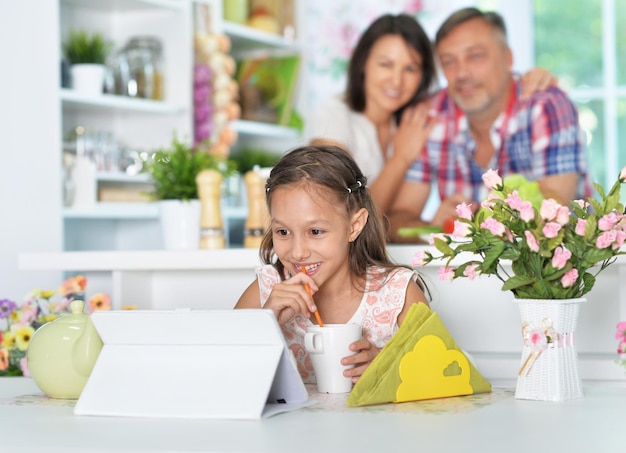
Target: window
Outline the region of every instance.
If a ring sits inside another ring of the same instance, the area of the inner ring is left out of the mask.
[[[626,28],[618,26],[618,17],[626,17],[626,0],[587,0],[583,2],[573,2],[569,0],[532,0],[535,65],[549,69],[560,78],[561,84],[578,106],[581,125],[585,133],[589,150],[592,179],[607,188],[613,183],[620,169],[626,165]],[[626,194],[622,193],[622,201],[626,200]]]

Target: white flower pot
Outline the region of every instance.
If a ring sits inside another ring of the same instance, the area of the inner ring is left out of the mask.
[[[71,66],[72,85],[72,89],[82,94],[93,96],[102,94],[103,90],[104,77],[105,73],[105,66],[100,64],[75,64]]]
[[[522,399],[559,402],[583,397],[581,378],[578,371],[578,360],[575,335],[580,304],[586,302],[586,298],[576,298],[574,299],[551,300],[537,299],[514,299],[519,305],[522,324],[523,347],[520,370],[517,382],[515,398]],[[535,338],[542,340],[542,335],[551,328],[552,342],[545,344]],[[532,338],[532,332],[539,333],[538,337]]]
[[[201,205],[198,199],[186,201],[178,200],[164,200],[158,201],[159,205],[161,228],[163,245],[166,250],[194,250],[199,249],[200,237],[200,223]]]

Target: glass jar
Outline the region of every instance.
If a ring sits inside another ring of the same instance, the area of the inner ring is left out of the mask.
[[[163,86],[163,67],[162,46],[161,42],[158,38],[145,36],[131,38],[126,45],[123,50],[128,66],[129,75],[127,83],[127,96],[159,100],[164,99]]]

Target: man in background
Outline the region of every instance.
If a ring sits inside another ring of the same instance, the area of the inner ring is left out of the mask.
[[[481,176],[488,169],[497,169],[502,177],[515,173],[537,182],[543,195],[563,203],[591,194],[586,157],[576,108],[563,91],[556,87],[536,93],[526,100],[519,99],[520,89],[519,78],[512,72],[513,56],[507,42],[506,27],[501,16],[494,12],[482,12],[475,8],[464,8],[452,14],[442,25],[436,35],[436,49],[440,64],[449,86],[433,98],[433,107],[437,113],[436,122],[423,153],[412,165],[390,211],[391,240],[400,241],[397,232],[399,227],[424,225],[421,215],[433,184],[438,188],[441,203],[430,224],[442,226],[446,220],[456,216],[455,206],[463,201],[476,209],[487,194]]]

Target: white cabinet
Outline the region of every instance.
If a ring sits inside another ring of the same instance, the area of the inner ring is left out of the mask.
[[[112,133],[117,141],[129,148],[148,151],[170,144],[174,132],[180,137],[193,137],[193,0],[58,0],[60,8],[59,47],[71,28],[102,32],[119,50],[131,36],[155,36],[162,42],[164,65],[164,101],[157,101],[104,94],[99,96],[85,96],[66,88],[59,88],[58,96],[61,113],[61,135],[79,126]],[[126,202],[100,202],[88,207],[66,207],[62,208],[64,239],[63,248],[68,251],[83,250],[144,250],[161,248],[157,206],[151,203]],[[299,53],[300,47],[297,42],[239,25],[223,21],[219,18],[212,18],[216,31],[227,34],[232,41],[232,54],[236,58],[271,52]],[[240,120],[234,122],[233,127],[238,133],[237,147],[252,146],[271,150],[279,154],[297,144],[300,135],[296,129],[264,123]],[[234,238],[229,244],[237,246],[242,240],[242,226],[247,214],[247,206],[224,206],[222,214],[228,237],[235,229]],[[97,187],[114,182],[125,185],[139,184],[143,187],[148,180],[143,178],[97,173],[94,183]],[[202,3],[208,3],[216,15],[221,14],[221,1],[210,0]]]
[[[71,29],[79,29],[100,32],[120,50],[132,36],[153,36],[162,42],[164,99],[159,101],[111,95],[85,96],[70,89],[60,88],[58,95],[61,112],[61,126],[63,135],[79,126],[112,134],[117,142],[128,148],[146,151],[169,145],[175,132],[180,137],[192,137],[192,97],[193,39],[192,2],[188,0],[59,0],[60,12],[59,47]],[[64,222],[64,250],[147,249],[161,248],[156,206],[150,203],[119,203],[101,202],[89,207],[65,207],[62,211]],[[97,173],[94,184],[116,181],[124,185],[140,183],[143,188],[148,180],[144,177],[128,177],[122,174]]]

